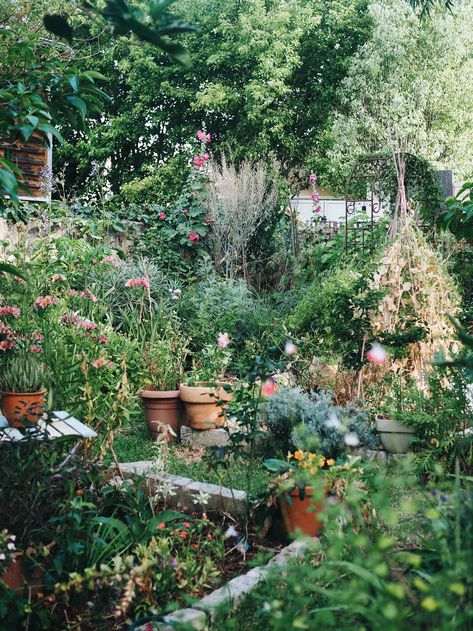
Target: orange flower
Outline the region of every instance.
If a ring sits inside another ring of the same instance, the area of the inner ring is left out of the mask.
[[[328,467],[329,466],[333,466],[335,463],[336,462],[332,459],[327,459],[326,463]]]
[[[304,459],[304,452],[300,450],[297,450],[294,454],[294,458],[299,461],[303,459]]]
[[[165,524],[164,522],[160,522],[157,527],[160,531],[161,530],[165,528]]]

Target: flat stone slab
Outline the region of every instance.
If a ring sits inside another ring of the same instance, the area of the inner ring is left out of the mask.
[[[170,631],[180,624],[187,624],[188,628],[200,631],[208,628],[222,609],[229,609],[234,610],[244,598],[264,580],[273,567],[286,565],[290,560],[301,556],[308,547],[308,539],[299,539],[284,548],[264,566],[254,568],[247,573],[233,579],[223,586],[215,590],[195,603],[192,607],[178,610],[172,614],[163,617],[163,622],[153,622],[151,628],[156,631]],[[137,628],[136,631],[149,631],[149,622],[148,627],[144,625]]]
[[[189,509],[194,510],[198,505],[196,499],[200,492],[208,495],[207,511],[216,511],[227,512],[236,516],[244,516],[246,507],[246,492],[208,483],[200,482],[185,477],[163,473],[154,473],[152,469],[152,461],[139,461],[131,463],[121,463],[118,467],[125,478],[131,478],[137,475],[145,475],[150,483],[152,492],[159,491],[160,483],[172,484],[174,494],[166,497],[167,505],[172,508]]]
[[[180,432],[181,443],[186,446],[194,448],[221,447],[229,444],[229,438],[231,431],[222,428],[218,428],[206,430],[195,430],[187,426],[182,426]]]

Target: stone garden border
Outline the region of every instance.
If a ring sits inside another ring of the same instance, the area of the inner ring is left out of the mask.
[[[209,627],[219,612],[225,608],[232,610],[236,609],[240,602],[266,578],[274,567],[283,567],[292,559],[300,557],[307,548],[310,540],[299,538],[284,548],[264,566],[256,567],[241,575],[236,577],[196,602],[191,607],[183,608],[163,617],[163,622],[153,622],[153,629],[160,631],[176,631],[182,624],[188,629],[203,631]],[[165,482],[173,485],[175,493],[167,499],[167,505],[173,509],[195,508],[195,496],[200,492],[208,493],[209,499],[206,509],[210,511],[222,511],[241,517],[245,514],[246,492],[217,485],[200,482],[185,477],[162,473],[153,473],[151,460],[119,464],[119,473],[126,479],[130,479],[137,475],[146,475],[152,484],[152,489],[160,483]],[[135,628],[135,631],[147,631],[151,628],[148,623]]]
[[[293,542],[284,548],[264,566],[257,567],[244,574],[232,579],[227,583],[196,602],[190,607],[177,610],[171,614],[163,617],[163,622],[151,622],[153,630],[160,631],[176,631],[182,624],[187,629],[192,629],[196,631],[203,631],[210,628],[218,613],[224,610],[235,610],[242,601],[246,597],[265,579],[274,567],[283,567],[292,559],[300,557],[305,551],[309,544],[308,539],[300,539]],[[135,631],[147,631],[151,628],[148,623],[136,628]]]
[[[151,484],[152,492],[162,481],[174,487],[174,495],[170,495],[167,499],[167,507],[179,509],[185,508],[194,510],[196,506],[195,497],[200,492],[205,493],[210,497],[205,510],[225,512],[237,516],[245,516],[246,492],[213,484],[195,481],[186,477],[162,473],[152,473],[152,461],[138,461],[129,463],[119,463],[120,474],[127,480],[137,475],[146,475]]]

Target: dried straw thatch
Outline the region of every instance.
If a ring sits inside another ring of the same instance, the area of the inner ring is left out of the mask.
[[[426,329],[425,338],[409,345],[409,353],[404,357],[390,360],[388,368],[400,374],[413,377],[420,388],[425,388],[424,375],[436,352],[443,350],[447,352],[455,349],[455,337],[454,328],[447,316],[457,314],[460,301],[458,293],[437,253],[431,248],[417,226],[411,214],[401,211],[396,217],[397,226],[391,242],[381,259],[380,264],[371,284],[372,289],[387,291],[371,318],[372,332],[376,336],[403,332],[409,326],[405,323],[415,321]]]

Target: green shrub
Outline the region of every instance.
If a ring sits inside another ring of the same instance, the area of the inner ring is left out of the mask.
[[[295,336],[309,333],[318,339],[321,349],[321,356],[338,356],[349,366],[359,366],[361,361],[361,350],[365,333],[369,330],[368,311],[379,301],[381,293],[368,290],[367,275],[348,267],[335,269],[323,278],[317,278],[308,289],[304,291],[302,298],[287,321],[287,327]]]
[[[373,447],[377,444],[377,440],[370,428],[367,412],[358,408],[354,403],[350,403],[343,407],[333,405],[330,393],[325,392],[313,393],[310,397],[297,389],[282,388],[268,400],[266,411],[266,422],[275,445],[280,451],[284,452],[295,446],[302,449],[319,449],[326,458],[337,458],[345,452],[347,447],[345,440],[347,434],[353,435],[352,439],[361,447]]]

